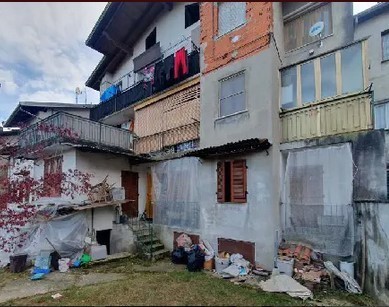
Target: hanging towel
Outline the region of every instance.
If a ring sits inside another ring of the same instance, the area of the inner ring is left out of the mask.
[[[189,70],[188,66],[187,53],[184,47],[183,47],[175,53],[174,66],[174,79],[177,79],[187,74],[188,74]]]

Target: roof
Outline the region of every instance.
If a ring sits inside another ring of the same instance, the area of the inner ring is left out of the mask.
[[[389,3],[387,2],[381,2],[377,4],[368,9],[363,11],[355,16],[356,23],[360,24],[361,23],[379,15],[385,12],[388,12],[389,10]]]
[[[172,2],[111,2],[106,6],[87,39],[85,43],[87,46],[103,54],[104,56],[92,73],[85,85],[99,91],[99,86],[102,78],[106,72],[114,72],[116,68],[125,57],[132,55],[134,45],[155,19],[159,13],[165,10],[171,10],[172,6]]]
[[[267,150],[271,145],[267,139],[252,138],[235,142],[228,143],[223,145],[204,148],[192,151],[186,154],[185,156],[193,156],[203,158],[209,158],[216,157],[246,153]]]
[[[49,102],[22,101],[18,103],[18,104],[7,120],[4,125],[6,127],[15,126],[21,122],[23,122],[29,119],[40,111],[50,108],[51,109],[61,108],[70,109],[90,109],[94,107],[94,104],[79,104],[71,103]]]

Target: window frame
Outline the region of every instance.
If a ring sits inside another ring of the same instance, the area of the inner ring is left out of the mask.
[[[381,62],[385,62],[389,61],[389,56],[388,54],[388,58],[384,59],[384,39],[383,41],[384,36],[389,36],[389,29],[386,30],[381,32]],[[389,46],[388,47],[389,49]]]
[[[217,32],[216,39],[220,38],[242,27],[246,25],[247,23],[247,18],[246,14],[247,10],[247,4],[245,1],[245,18],[244,22],[243,22],[231,29],[223,33],[220,33],[220,28],[219,17],[220,9],[219,7],[221,3],[232,3],[230,2],[217,2],[217,14],[216,18],[217,28]]]
[[[223,118],[231,116],[247,111],[247,100],[246,96],[247,91],[246,86],[246,70],[242,70],[240,71],[232,74],[228,76],[218,80],[218,119]],[[243,93],[245,94],[244,101],[243,109],[226,115],[221,115],[221,100],[222,100],[242,94]],[[243,91],[234,94],[227,97],[221,98],[222,84],[225,81],[232,79],[232,78],[240,76],[241,75],[243,75],[244,80],[244,84]]]
[[[247,197],[248,193],[248,186],[247,181],[248,183],[247,177],[248,178],[247,172],[248,168],[247,163],[247,159],[226,159],[224,160],[218,160],[216,164],[216,195],[217,195],[216,199],[217,203],[222,204],[246,204],[248,201]],[[244,198],[237,197],[234,193],[234,163],[243,163],[243,167],[244,171],[242,180],[242,189],[244,189]],[[221,179],[223,186],[223,200],[220,200],[218,195],[219,191],[218,184],[219,186],[219,179]],[[226,177],[225,173],[226,167],[226,163],[230,163],[230,171],[229,182],[226,181]],[[226,201],[226,190],[227,184],[229,185],[230,195],[230,199]],[[219,178],[219,163],[222,164],[223,172],[222,178]]]
[[[359,44],[360,44],[361,51],[362,73],[362,90],[367,87],[368,83],[367,71],[366,54],[367,41],[363,40],[343,47],[337,50],[323,54],[312,59],[309,59],[303,62],[285,67],[279,70],[279,86],[280,90],[279,95],[279,105],[282,111],[289,111],[306,107],[315,104],[330,101],[336,98],[344,97],[358,93],[359,92],[342,93],[342,70],[341,51]],[[321,69],[321,59],[332,55],[336,56],[335,57],[336,89],[336,93],[335,95],[322,98]],[[297,87],[296,106],[291,108],[284,108],[282,104],[282,83],[281,85],[282,72],[292,67],[296,67],[297,74],[296,79]],[[315,91],[315,100],[309,103],[303,103],[302,98],[302,88],[301,67],[305,64],[313,61],[314,65]]]

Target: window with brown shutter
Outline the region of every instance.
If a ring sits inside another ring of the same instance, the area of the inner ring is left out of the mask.
[[[62,164],[63,156],[58,156],[51,158],[44,160],[44,188],[48,197],[57,197],[61,196],[62,171]]]
[[[246,203],[247,199],[247,173],[246,160],[234,160],[232,161],[219,161],[217,164],[217,201],[220,203],[230,202],[237,203]]]

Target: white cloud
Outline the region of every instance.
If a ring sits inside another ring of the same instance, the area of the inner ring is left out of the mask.
[[[18,85],[14,82],[14,78],[12,72],[7,70],[0,69],[0,89],[6,93],[7,95],[11,95],[15,93],[18,88]]]
[[[42,2],[40,3],[0,3],[0,80],[7,78],[5,86],[0,89],[0,101],[7,101],[7,108],[0,108],[0,119],[6,118],[19,100],[33,100],[71,102],[75,101],[74,91],[76,87],[84,88],[85,82],[103,55],[85,46],[85,41],[101,13],[106,3],[58,3]],[[99,94],[92,89],[88,89],[88,102],[98,103]],[[84,98],[80,97],[80,101],[84,102]]]

